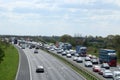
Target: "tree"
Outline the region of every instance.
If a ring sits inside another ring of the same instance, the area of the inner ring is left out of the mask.
[[[60,39],[61,42],[69,43],[73,45],[74,46],[75,45],[75,41],[73,37],[69,35],[66,34],[60,37]]]

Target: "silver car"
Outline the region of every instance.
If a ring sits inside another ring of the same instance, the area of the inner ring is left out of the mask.
[[[76,60],[76,62],[78,62],[82,63],[83,61],[82,57],[78,57]]]
[[[73,57],[73,61],[76,61],[78,57],[74,56],[76,57]]]
[[[36,68],[36,72],[39,73],[40,72],[44,72],[44,67],[42,66],[37,66]]]
[[[85,63],[85,67],[92,67],[93,65],[91,61],[86,61]]]
[[[35,48],[34,53],[38,53],[38,50],[36,49]]]
[[[103,73],[103,77],[108,78],[113,78],[113,74],[112,71],[108,70],[105,70]]]

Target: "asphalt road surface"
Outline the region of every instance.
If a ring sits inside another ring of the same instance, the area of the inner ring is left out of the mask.
[[[47,53],[41,50],[37,50],[39,51],[38,55],[37,53],[34,53],[34,49],[30,49],[26,48],[25,50],[24,48],[24,51],[27,57],[29,62],[30,72],[31,80],[86,80],[82,77],[76,72],[67,65],[63,63],[54,57]],[[44,68],[45,72],[43,73],[36,73],[36,66],[38,65],[42,65]]]
[[[73,61],[73,57],[69,58],[65,57],[67,56],[62,56],[61,54],[57,54],[57,52],[53,52],[53,53],[58,55],[66,59],[72,63],[76,63],[75,64],[84,68],[90,72],[96,75],[97,77],[98,75],[101,79],[102,80],[114,80],[111,78],[104,78],[101,74],[100,76],[97,72],[93,72],[92,70],[92,67],[86,67],[84,66],[85,60],[84,62],[84,57],[81,58],[83,58],[83,62],[82,63],[78,63],[75,61]],[[111,67],[110,69],[111,71],[118,70],[118,68],[116,67]],[[99,64],[98,64],[99,66],[101,65]]]
[[[16,76],[16,80],[30,80],[30,73],[28,61],[27,57],[21,48],[20,48],[16,46],[17,50],[18,48],[19,56],[19,64],[18,71]]]

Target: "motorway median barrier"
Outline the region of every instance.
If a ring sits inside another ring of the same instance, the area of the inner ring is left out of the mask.
[[[85,78],[87,79],[85,80],[104,80],[104,78],[94,75],[93,73],[87,70],[81,66],[77,65],[74,63],[59,55],[47,50],[48,49],[41,49],[56,57],[61,60],[66,64],[68,65],[73,69],[83,76]]]

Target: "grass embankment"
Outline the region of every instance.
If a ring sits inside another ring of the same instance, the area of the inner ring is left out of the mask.
[[[5,55],[4,59],[0,65],[0,80],[15,80],[17,70],[18,66],[19,57],[18,56],[18,52],[16,48],[15,48],[11,45],[9,45],[9,47],[3,49],[5,53]]]

